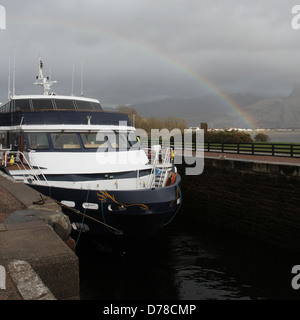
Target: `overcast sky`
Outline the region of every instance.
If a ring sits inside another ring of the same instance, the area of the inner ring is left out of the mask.
[[[52,79],[59,81],[52,89],[58,94],[71,94],[73,64],[75,68],[74,94],[80,95],[80,77],[81,61],[83,61],[83,83],[84,95],[99,99],[103,106],[114,106],[120,104],[127,104],[171,97],[198,97],[210,91],[199,79],[203,79],[224,92],[254,92],[266,94],[288,94],[296,82],[300,82],[300,30],[294,30],[291,25],[292,15],[292,8],[298,2],[287,0],[83,0],[0,0],[0,4],[6,8],[6,30],[0,30],[0,102],[7,99],[9,57],[13,63],[14,51],[16,62],[16,93],[22,94],[39,93],[42,89],[34,87],[33,83],[38,72],[38,55],[43,58],[46,76],[51,69]]]

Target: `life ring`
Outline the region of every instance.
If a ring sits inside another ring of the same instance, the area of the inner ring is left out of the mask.
[[[166,183],[166,186],[170,186],[174,184],[176,180],[177,176],[177,174],[178,173],[172,172],[169,178]]]

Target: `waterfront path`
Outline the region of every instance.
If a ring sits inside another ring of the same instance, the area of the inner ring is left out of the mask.
[[[253,155],[228,153],[208,152],[204,152],[204,157],[209,158],[219,158],[223,159],[225,155],[225,159],[242,160],[246,161],[261,162],[274,163],[287,164],[300,165],[300,157],[275,156],[259,155]],[[195,155],[195,152],[193,152],[193,155]]]
[[[275,163],[282,164],[300,165],[300,157],[277,156],[263,155],[241,154],[236,153],[206,152],[200,152],[185,150],[185,156],[197,156],[201,157],[204,153],[204,158],[213,159],[222,159],[242,161],[247,161],[265,163]],[[182,154],[182,150],[175,149],[175,155],[179,156]]]

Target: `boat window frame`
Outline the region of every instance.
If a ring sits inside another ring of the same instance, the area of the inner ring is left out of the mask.
[[[100,145],[96,143],[94,143],[95,147],[90,146],[89,148],[82,137],[82,135],[86,134],[95,135],[96,137],[95,142],[99,141],[101,141],[97,139],[97,137],[99,132],[98,131],[96,132],[80,132],[79,135],[81,141],[84,149],[89,150],[97,149],[101,151],[105,151],[110,149],[111,146],[110,146],[109,142],[104,135],[104,143],[103,143]]]
[[[128,131],[127,138],[128,138],[128,142],[129,142],[131,146],[130,149],[133,150],[141,150],[141,148],[142,148],[140,139],[138,139],[138,137],[135,131],[131,130],[132,131]],[[133,134],[135,138],[134,140],[130,140],[129,137],[132,133]]]
[[[77,132],[52,132],[50,133],[49,134],[51,143],[54,150],[64,151],[75,150],[80,150],[82,149],[82,145],[79,137]],[[62,135],[60,136],[67,135],[72,135],[76,137],[78,144],[74,144],[74,146],[73,148],[71,143],[66,144],[62,144],[62,146],[61,148],[56,146],[53,137],[53,135]],[[66,147],[63,146],[65,145]]]
[[[2,146],[2,148],[5,147],[3,148],[7,147],[8,143],[7,134],[8,133],[4,131],[0,131],[0,146]]]
[[[76,107],[77,112],[78,111],[103,111],[103,109],[100,103],[98,102],[91,101],[79,100],[74,100],[74,103]],[[91,107],[92,108],[80,108],[77,103],[89,103]]]
[[[115,130],[115,133],[118,138],[118,146],[117,150],[122,151],[126,151],[130,150],[131,146],[131,144],[128,138],[128,132],[123,131],[119,131]],[[120,146],[120,137],[126,137],[126,147],[122,145],[122,142],[121,145],[121,149]]]
[[[55,110],[54,107],[53,99],[43,99],[39,98],[41,99],[30,99],[32,104],[32,110],[37,112],[42,111]],[[50,101],[52,106],[52,108],[35,108],[34,105],[34,101]]]
[[[10,111],[10,101],[7,102],[0,106],[0,113],[9,113]]]
[[[54,111],[55,110],[62,111],[77,111],[77,109],[76,104],[75,104],[73,99],[60,99],[54,98],[53,101],[54,101],[53,103],[55,107]],[[57,101],[70,101],[72,104],[73,108],[58,108],[57,105]]]
[[[107,130],[103,131],[98,131],[96,136],[100,135],[104,135],[104,139],[106,139],[108,143],[107,151],[127,151],[132,150],[133,143],[132,145],[130,142],[129,137],[129,133],[128,131],[116,130]],[[126,136],[126,148],[124,145],[120,147],[120,136]],[[138,149],[134,148],[134,150],[138,150],[139,148]],[[119,137],[116,140],[115,137]]]
[[[51,148],[50,142],[49,140],[48,133],[46,132],[25,132],[24,135],[26,144],[26,148],[28,151],[33,150],[50,150]],[[45,135],[47,143],[47,148],[46,145],[42,145],[42,147],[33,147],[31,144],[30,139],[30,135]]]
[[[30,98],[26,99],[15,99],[11,100],[11,109],[10,107],[11,112],[20,111],[33,111],[33,108],[32,99],[28,99]],[[21,101],[27,101],[28,103],[29,109],[27,109],[21,108],[17,110],[16,104],[18,104],[16,103]]]

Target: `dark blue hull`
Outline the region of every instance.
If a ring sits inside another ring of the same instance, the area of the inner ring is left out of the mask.
[[[81,232],[98,236],[122,238],[132,241],[137,241],[149,238],[160,229],[169,223],[177,213],[181,204],[181,194],[179,186],[181,178],[178,174],[174,185],[162,188],[134,190],[124,191],[112,190],[83,190],[33,185],[30,186],[44,195],[52,198],[58,201],[70,201],[75,203],[75,208],[64,211],[69,217],[72,223],[82,223],[88,227],[88,231],[82,228]],[[84,203],[88,203],[95,207],[93,209],[83,207]],[[78,228],[79,233],[81,228]]]

